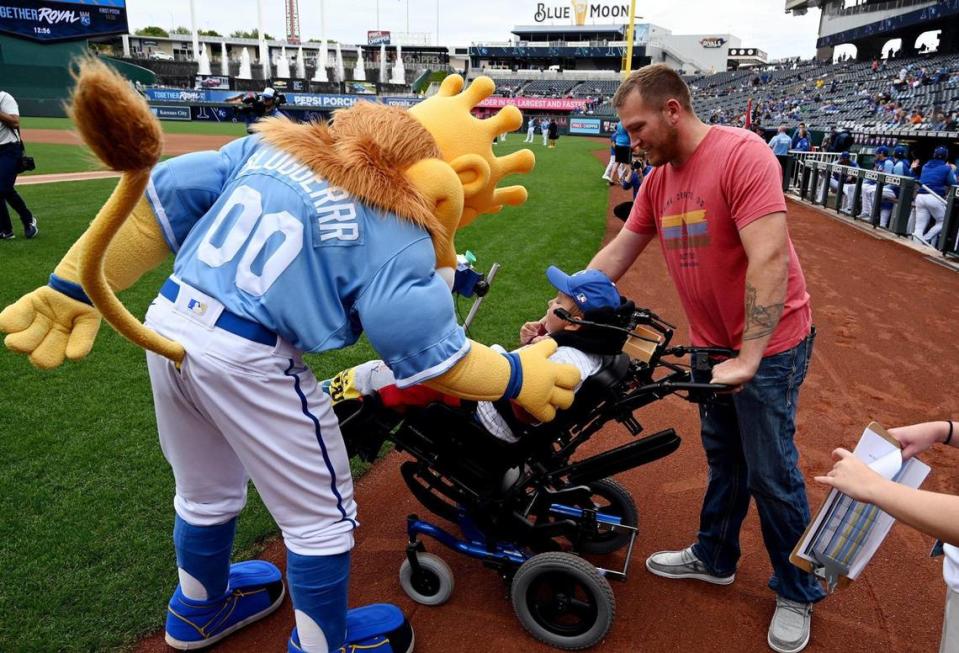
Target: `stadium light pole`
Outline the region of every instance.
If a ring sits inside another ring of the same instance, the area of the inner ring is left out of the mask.
[[[631,0],[629,16],[626,60],[623,69],[622,74],[624,78],[630,74],[631,70],[633,54],[633,47],[635,39],[636,0]]]

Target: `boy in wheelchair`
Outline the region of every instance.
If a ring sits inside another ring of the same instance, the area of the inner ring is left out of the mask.
[[[574,391],[578,391],[583,382],[602,367],[605,356],[621,352],[624,339],[599,328],[573,322],[587,321],[599,324],[621,324],[632,312],[620,310],[626,304],[609,278],[598,270],[584,270],[569,276],[554,266],[550,266],[545,274],[558,293],[548,303],[547,311],[539,321],[525,323],[520,332],[521,345],[529,345],[548,337],[557,341],[558,349],[549,359],[555,362],[572,364],[580,370],[581,381]],[[397,388],[392,372],[383,361],[373,360],[343,371],[324,384],[334,403],[378,394],[385,407],[399,411],[407,407],[421,407],[437,401],[457,406],[460,400],[423,386],[415,386],[403,389]],[[524,411],[510,401],[490,402],[477,402],[474,417],[491,435],[506,442],[516,442],[515,427],[535,421]],[[506,353],[502,347],[493,345],[493,349]]]

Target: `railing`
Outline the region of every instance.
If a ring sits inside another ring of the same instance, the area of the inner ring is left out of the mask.
[[[901,237],[913,236],[915,229],[915,201],[921,185],[915,177],[890,174],[835,163],[835,159],[792,156],[800,154],[835,154],[831,153],[791,153],[795,172],[788,189],[804,200],[855,220],[863,221],[876,229],[884,230]],[[934,202],[941,202],[945,207],[941,230],[933,247],[944,256],[959,257],[959,186],[951,186],[943,198],[930,193]],[[870,202],[863,203],[864,189],[868,185],[871,203],[866,214],[861,212]],[[839,182],[832,187],[832,178],[834,173],[839,175]],[[830,198],[830,189],[835,192]]]
[[[823,151],[810,152],[791,150],[788,153],[792,163],[789,171],[790,177],[789,187],[797,187],[802,168],[807,162],[832,162],[839,159],[840,153],[836,152],[821,152]],[[852,161],[858,161],[858,155],[852,152],[850,156]]]

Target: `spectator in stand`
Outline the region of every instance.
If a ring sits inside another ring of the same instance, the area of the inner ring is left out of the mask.
[[[912,125],[918,125],[922,123],[924,119],[923,114],[917,109],[913,109],[910,116],[909,121]]]
[[[944,198],[950,186],[957,184],[956,169],[948,163],[948,149],[944,146],[938,146],[933,153],[933,158],[923,166],[919,178],[920,187],[915,201],[916,219],[912,238],[923,244],[933,246],[936,242],[943,225],[946,206]]]
[[[797,144],[800,132],[805,132],[806,128],[806,124],[804,122],[800,122],[798,126],[794,131],[792,137],[792,142],[791,149],[796,149]]]

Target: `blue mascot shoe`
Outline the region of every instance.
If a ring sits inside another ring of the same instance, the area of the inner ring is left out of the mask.
[[[346,642],[337,653],[412,653],[414,646],[414,634],[411,626],[399,608],[391,604],[374,604],[349,610],[347,614]],[[295,627],[288,643],[288,653],[303,653]]]
[[[165,640],[169,646],[180,650],[190,650],[210,646],[246,625],[267,616],[278,608],[283,601],[285,590],[279,568],[265,561],[253,560],[231,565],[228,589],[225,595],[212,600],[198,601],[185,597],[178,586],[168,605]]]

